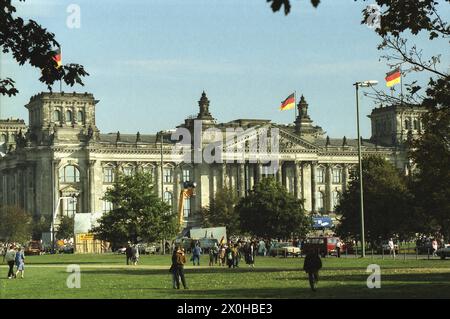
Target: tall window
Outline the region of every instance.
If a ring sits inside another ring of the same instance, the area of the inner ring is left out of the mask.
[[[316,174],[317,176],[316,177],[317,183],[323,183],[325,182],[324,173],[324,169],[322,168],[318,168],[316,172],[318,174]]]
[[[111,202],[104,200],[102,202],[102,209],[103,213],[107,213],[113,210],[113,204]]]
[[[61,120],[61,112],[59,110],[55,110],[53,113],[53,121],[56,122],[60,122]]]
[[[332,170],[333,178],[333,183],[337,184],[341,183],[342,170],[339,168],[335,168]]]
[[[190,181],[190,170],[188,169],[183,169],[182,174],[182,182],[186,182]]]
[[[338,205],[339,201],[339,197],[340,195],[338,191],[333,191],[332,194],[332,201],[333,209]]]
[[[410,129],[410,123],[408,119],[405,119],[404,123],[405,129],[408,129],[406,130]]]
[[[183,215],[185,218],[189,217],[191,209],[191,203],[190,198],[185,198],[184,201],[183,211]]]
[[[319,190],[316,194],[317,202],[317,209],[319,212],[323,212],[324,210],[324,194],[321,192]]]
[[[5,134],[1,134],[0,139],[0,143],[6,143],[7,141],[7,135]]]
[[[413,126],[414,130],[418,130],[419,129],[418,125],[418,121],[415,119],[413,122]]]
[[[103,182],[108,183],[113,183],[114,181],[114,168],[112,167],[104,167],[103,170]]]
[[[163,174],[164,176],[164,183],[172,183],[173,181],[173,169],[171,168],[164,168]]]
[[[75,215],[76,211],[77,200],[73,198],[69,198],[65,199],[64,211],[64,215],[67,216],[72,217]]]
[[[73,119],[72,116],[72,111],[68,110],[67,110],[65,114],[66,114],[65,117],[65,119],[67,123],[71,123]]]
[[[171,192],[167,191],[165,192],[164,193],[164,201],[171,206],[173,205],[173,196]]]
[[[79,171],[75,166],[71,165],[67,165],[67,166],[61,168],[59,174],[60,174],[59,178],[60,182],[67,183],[72,183],[79,182],[80,180],[80,175]]]
[[[153,182],[153,180],[154,170],[152,166],[145,166],[143,167],[142,168],[142,172],[146,174],[149,174],[151,179],[151,182]]]
[[[130,166],[127,166],[123,168],[123,174],[126,176],[132,176],[134,173],[134,168]]]
[[[77,122],[82,123],[84,122],[84,116],[83,111],[79,110],[77,113]]]

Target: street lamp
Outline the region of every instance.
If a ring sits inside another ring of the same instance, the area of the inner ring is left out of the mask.
[[[365,240],[364,219],[364,209],[363,202],[364,204],[363,191],[363,178],[362,171],[361,148],[361,139],[360,130],[359,107],[359,96],[358,92],[360,87],[371,87],[377,85],[379,81],[373,80],[369,80],[367,81],[363,81],[357,82],[353,84],[356,89],[356,99],[357,121],[357,129],[358,151],[359,177],[360,185],[360,204],[361,226],[361,235],[362,253],[362,257],[365,257]]]
[[[57,205],[54,212],[53,213],[51,227],[52,248],[52,253],[55,253],[55,219],[60,206],[61,200],[66,199],[70,199],[74,201],[76,206],[78,194],[75,194],[75,193],[68,196],[63,196],[58,199]]]

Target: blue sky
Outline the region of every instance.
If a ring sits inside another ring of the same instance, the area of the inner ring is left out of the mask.
[[[354,81],[372,79],[380,81],[379,87],[385,89],[384,77],[389,68],[379,59],[381,52],[376,49],[380,39],[373,30],[360,24],[362,9],[372,1],[323,0],[318,9],[312,7],[309,0],[294,0],[291,15],[273,14],[265,0],[126,0],[97,0],[29,0],[18,6],[18,13],[36,20],[55,34],[62,47],[63,63],[81,63],[91,75],[85,79],[85,86],[63,87],[64,91],[92,92],[100,102],[97,106],[97,125],[103,133],[116,131],[150,133],[175,127],[187,117],[198,112],[197,102],[203,89],[211,100],[210,111],[221,122],[239,118],[261,118],[287,124],[294,120],[293,110],[281,112],[277,109],[281,101],[295,90],[306,97],[312,119],[332,137],[356,137]],[[19,117],[28,120],[28,115],[24,106],[32,95],[47,89],[39,80],[39,71],[28,66],[19,67],[6,55],[1,56],[1,77],[11,76],[16,80],[20,94],[14,98],[1,97],[1,117]],[[424,49],[424,54],[444,53],[443,64],[448,66],[449,54],[446,42],[428,41],[422,37],[413,37],[414,42]],[[81,8],[81,29],[71,29],[66,26],[67,8],[73,2]],[[370,123],[367,116],[374,104],[370,99],[361,95],[362,133],[364,137],[370,137]],[[409,75],[404,81],[427,80],[426,74]],[[447,6],[444,17],[450,16]],[[54,90],[59,90],[59,85],[55,85]]]

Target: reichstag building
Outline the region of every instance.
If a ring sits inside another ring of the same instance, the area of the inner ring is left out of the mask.
[[[340,137],[334,138],[326,136],[322,128],[314,124],[308,113],[308,105],[303,95],[297,105],[298,115],[294,123],[287,125],[273,123],[269,120],[247,119],[238,119],[225,123],[218,122],[210,111],[210,102],[204,91],[198,103],[199,110],[198,115],[184,120],[178,127],[193,132],[199,122],[204,132],[213,128],[223,132],[231,128],[277,130],[279,138],[277,161],[280,168],[273,172],[263,160],[253,160],[249,147],[245,147],[238,162],[232,148],[223,148],[222,157],[229,160],[222,162],[186,161],[184,156],[173,151],[178,141],[172,140],[170,131],[146,134],[101,133],[96,125],[95,110],[99,102],[89,93],[41,93],[32,97],[26,107],[29,113],[28,125],[22,120],[9,119],[0,121],[1,158],[0,163],[0,205],[19,205],[35,216],[45,215],[50,216],[57,210],[57,216],[70,215],[77,213],[104,213],[113,209],[112,204],[102,199],[106,190],[111,187],[118,172],[129,175],[136,171],[145,171],[151,173],[156,190],[178,212],[180,203],[184,226],[197,226],[199,222],[199,209],[208,205],[216,192],[224,187],[232,188],[242,197],[263,177],[272,175],[294,195],[305,200],[305,208],[308,212],[333,216],[335,207],[350,178],[350,172],[358,166],[357,140]],[[386,158],[407,174],[409,169],[404,144],[408,134],[418,135],[423,127],[420,120],[423,109],[398,106],[389,106],[372,109],[371,116],[372,137],[362,140],[362,155],[377,154]],[[186,181],[196,183],[195,196],[179,200]],[[203,149],[211,142],[207,133],[196,147]],[[66,198],[77,194],[77,201]],[[248,141],[257,137],[245,136]]]

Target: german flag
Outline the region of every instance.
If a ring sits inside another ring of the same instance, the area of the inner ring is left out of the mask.
[[[401,73],[399,68],[396,68],[396,69],[388,73],[387,73],[385,78],[387,87],[390,87],[396,84],[400,83],[401,79]]]
[[[61,67],[62,66],[61,49],[59,48],[54,52],[54,56],[51,58],[56,62],[57,66],[56,67],[57,69]]]
[[[280,108],[281,111],[286,110],[287,110],[291,109],[295,107],[295,94],[293,93],[287,97],[284,101],[282,101]]]

